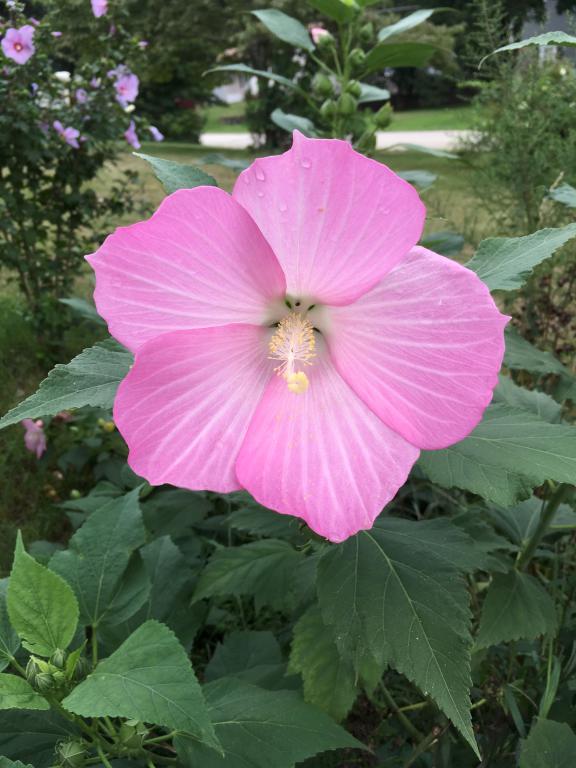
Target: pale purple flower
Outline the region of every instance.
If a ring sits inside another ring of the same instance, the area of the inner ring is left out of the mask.
[[[141,145],[136,131],[135,122],[131,121],[128,129],[125,131],[124,136],[126,140],[133,148],[138,149],[142,146]]]
[[[80,131],[72,127],[64,127],[60,121],[56,120],[53,124],[53,127],[64,141],[70,146],[76,149],[79,148]]]
[[[108,11],[108,0],[91,0],[91,4],[93,15],[97,18],[104,16]]]
[[[83,88],[78,88],[75,93],[75,96],[77,103],[81,104],[85,104],[88,100],[88,95],[87,91]]]
[[[62,32],[60,31],[54,31],[50,34],[55,38],[59,38],[62,36]]]
[[[128,71],[128,72],[119,75],[114,85],[117,94],[116,98],[120,105],[124,107],[136,100],[139,89],[139,80],[136,75]]]
[[[24,419],[21,423],[25,430],[24,441],[27,450],[34,454],[38,460],[46,450],[47,444],[46,437],[43,428],[43,420],[38,420],[34,421],[30,419]]]
[[[35,95],[37,92],[39,87],[37,83],[33,82],[30,85],[31,90],[33,95]]]
[[[143,50],[144,49],[148,47],[149,43],[148,41],[144,40],[138,42],[138,47]]]
[[[1,45],[4,55],[19,64],[25,64],[35,52],[35,47],[33,42],[35,30],[33,26],[29,25],[25,25],[19,29],[9,28],[1,42]]]
[[[100,88],[101,84],[101,79],[96,77],[95,77],[90,80],[90,85],[93,89],[97,89]]]
[[[161,132],[156,126],[150,125],[149,130],[154,140],[155,141],[159,142],[163,141],[165,137],[164,136]]]

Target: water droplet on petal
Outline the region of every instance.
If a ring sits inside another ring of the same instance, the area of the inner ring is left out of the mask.
[[[248,175],[249,174],[243,174],[242,177],[243,180],[246,185],[249,185],[250,183],[250,179]]]
[[[279,211],[283,213],[287,211],[287,204],[283,202],[282,202],[278,204]]]
[[[263,198],[264,196],[264,192],[260,190],[257,191],[257,195],[259,198]]]
[[[266,180],[266,176],[264,172],[260,167],[256,167],[255,172],[255,176],[257,180],[262,182]]]
[[[310,168],[312,164],[311,160],[307,158],[303,158],[301,161],[301,164],[303,168],[308,169]]]

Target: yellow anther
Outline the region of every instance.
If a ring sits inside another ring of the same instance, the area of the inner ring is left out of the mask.
[[[309,380],[307,376],[303,371],[296,372],[286,375],[287,386],[290,391],[299,394],[303,393],[309,388]]]

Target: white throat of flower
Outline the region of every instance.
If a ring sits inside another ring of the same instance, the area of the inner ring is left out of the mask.
[[[292,311],[279,322],[277,329],[269,343],[270,359],[282,361],[275,369],[276,373],[285,379],[289,390],[297,394],[305,393],[309,386],[309,379],[301,367],[312,365],[311,360],[316,356],[314,330],[312,323],[301,313]]]

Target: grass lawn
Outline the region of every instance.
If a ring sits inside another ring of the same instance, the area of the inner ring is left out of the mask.
[[[394,131],[456,130],[468,129],[472,127],[474,109],[469,106],[460,106],[435,109],[412,110],[401,112],[395,112],[389,130]],[[244,103],[227,106],[211,106],[205,112],[206,122],[204,132],[247,132],[247,127],[243,121],[244,111]]]

